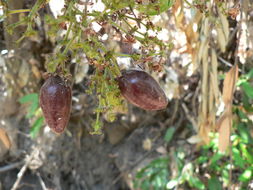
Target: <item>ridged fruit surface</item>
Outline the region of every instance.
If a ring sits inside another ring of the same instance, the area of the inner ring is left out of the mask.
[[[165,109],[168,103],[167,97],[162,89],[159,85],[154,78],[153,78],[147,73],[143,71],[137,70],[128,70],[122,72],[122,77],[121,75],[118,79],[119,88],[120,90],[122,95],[131,103],[136,106],[146,110],[158,110]]]
[[[41,88],[40,93],[40,105],[42,109],[46,122],[53,131],[57,133],[62,133],[66,127],[68,123],[70,115],[71,105],[72,92],[71,89],[60,76],[56,75],[57,76],[50,76],[45,82]]]

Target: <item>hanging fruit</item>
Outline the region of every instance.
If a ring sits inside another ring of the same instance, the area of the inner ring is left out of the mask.
[[[122,76],[121,76],[117,79],[118,81],[119,88],[121,92],[122,95],[131,103],[136,106],[146,110],[159,110],[164,109],[167,107],[168,101],[166,96],[164,92],[155,79],[150,76],[150,75],[143,71],[137,70],[128,70],[122,72]]]
[[[41,88],[40,93],[40,105],[45,118],[46,122],[53,131],[57,133],[62,133],[66,127],[68,123],[70,116],[71,105],[72,93],[70,86],[68,86],[63,78],[58,75],[51,75],[45,82]]]

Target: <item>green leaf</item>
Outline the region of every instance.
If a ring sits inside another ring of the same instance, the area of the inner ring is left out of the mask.
[[[175,128],[174,127],[170,127],[172,128],[167,129],[164,139],[168,144],[172,139],[175,132]]]
[[[247,146],[245,144],[241,143],[240,142],[239,146],[242,153],[242,155],[245,159],[246,160],[248,161],[246,162],[253,164],[253,157],[251,153],[247,150]]]
[[[33,117],[36,111],[39,107],[39,98],[37,93],[32,93],[27,95],[26,95],[19,99],[19,101],[21,104],[30,103],[30,105],[28,109],[28,112],[26,116],[28,118]]]
[[[226,166],[222,168],[220,166],[221,170],[222,178],[223,183],[228,184],[229,182],[229,171],[228,167],[225,167],[229,165],[228,162]]]
[[[114,10],[119,10],[129,6],[133,7],[135,3],[134,2],[133,0],[103,0],[102,2],[107,6],[105,7],[109,7]]]
[[[202,164],[208,161],[210,159],[206,156],[201,156],[197,158],[197,162],[198,164]]]
[[[217,163],[217,161],[221,159],[224,155],[225,154],[219,152],[215,154],[211,157],[211,166],[209,167],[214,167]]]
[[[247,79],[253,78],[253,69],[251,69],[246,75]]]
[[[238,114],[241,119],[249,120],[248,119],[248,117],[246,113],[239,109],[236,110],[238,110]],[[240,124],[239,123],[239,125],[240,125]]]
[[[222,190],[222,186],[218,178],[216,177],[211,177],[208,181],[208,190]]]
[[[178,186],[179,181],[178,183],[178,179],[173,179],[169,181],[166,186],[167,189],[173,189],[177,184]]]
[[[153,3],[150,2],[150,3],[146,5],[147,4],[141,4],[137,6],[137,9],[141,12],[148,15],[152,16],[160,14],[163,12],[168,10],[173,4],[173,0],[158,0]]]
[[[202,189],[200,190],[205,189],[205,185],[204,184],[200,179],[196,177],[190,176],[189,181],[190,185],[198,189]]]
[[[238,128],[237,126],[240,135],[240,139],[243,140],[241,141],[247,144],[252,143],[252,139],[250,135],[249,131],[246,126],[242,123],[238,124]]]
[[[242,155],[241,155],[239,150],[235,147],[233,147],[232,150],[233,154],[233,158],[235,161],[235,165],[237,165],[242,168],[244,168],[245,162],[242,157]]]
[[[38,101],[38,94],[36,93],[33,93],[26,95],[20,98],[19,101],[22,105],[23,104],[25,103]]]
[[[44,119],[45,118],[41,117],[39,118],[34,122],[30,131],[30,134],[32,138],[35,138],[38,134],[43,124]]]
[[[168,170],[168,158],[166,157],[161,157],[150,162],[147,166],[143,168],[139,171],[137,173],[135,176],[135,187],[138,188],[138,187],[141,189],[150,189],[150,187],[155,190],[165,189],[167,183],[168,175],[169,177]]]
[[[243,182],[245,182],[249,181],[252,177],[253,168],[251,167],[250,167],[244,171],[239,177],[239,180]]]
[[[245,82],[241,84],[243,89],[243,90],[248,97],[253,99],[253,87],[247,82]]]

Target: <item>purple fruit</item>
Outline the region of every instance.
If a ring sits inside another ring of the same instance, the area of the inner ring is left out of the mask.
[[[71,89],[66,83],[60,76],[56,75],[57,76],[50,76],[45,82],[41,88],[40,93],[40,105],[42,109],[46,122],[53,131],[57,133],[62,133],[67,125],[70,117],[70,116],[72,93]]]
[[[121,92],[122,95],[131,103],[136,106],[146,110],[156,110],[165,109],[168,103],[168,101],[164,92],[155,79],[150,76],[150,75],[143,71],[135,70],[130,70],[126,71],[123,71],[121,76],[118,79],[119,88]]]

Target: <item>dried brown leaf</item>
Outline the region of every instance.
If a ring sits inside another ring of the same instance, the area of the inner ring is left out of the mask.
[[[217,123],[217,125],[219,136],[218,147],[221,152],[225,152],[228,147],[230,143],[230,136],[232,124],[232,118],[231,107],[229,107],[220,118]]]
[[[235,66],[231,68],[227,74],[226,74],[223,86],[223,92],[222,97],[225,104],[225,110],[224,112],[217,122],[216,127],[218,129],[219,137],[219,142],[218,147],[220,151],[224,152],[227,148],[229,146],[230,140],[230,136],[232,124],[232,104],[233,94],[235,89],[235,85],[238,77],[238,67],[236,64]]]
[[[228,10],[228,14],[234,21],[239,14],[240,10],[240,8],[239,7],[234,7],[236,8],[231,8]]]
[[[200,124],[198,134],[198,136],[202,139],[205,144],[209,144],[210,140],[209,133],[214,131],[215,129],[215,112],[211,112],[205,117],[203,117],[203,113],[201,113],[201,115],[200,120],[203,120],[199,122],[201,123]]]
[[[11,142],[8,135],[4,129],[2,128],[0,128],[0,139],[8,150],[9,149],[11,148]]]
[[[211,131],[211,127],[209,123],[208,124],[208,120],[207,122],[201,124],[199,128],[199,132],[198,133],[199,137],[201,137],[201,138],[205,144],[209,144],[210,140],[209,134]]]
[[[227,74],[226,74],[223,86],[223,92],[222,97],[225,104],[225,107],[230,106],[230,105],[232,102],[233,94],[235,89],[235,85],[238,77],[238,67],[236,64],[235,66],[231,68]]]

